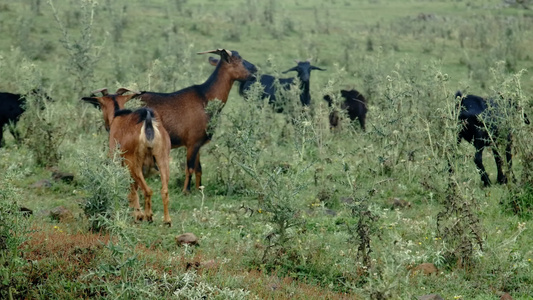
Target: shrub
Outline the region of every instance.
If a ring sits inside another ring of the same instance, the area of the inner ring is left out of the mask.
[[[52,104],[46,100],[46,95],[41,94],[29,95],[26,98],[26,111],[22,117],[22,122],[26,130],[24,137],[24,144],[32,151],[34,159],[38,165],[48,167],[57,165],[61,157],[60,151],[62,143],[67,133],[67,128],[54,120],[59,117],[57,111],[49,108]]]
[[[125,207],[128,192],[132,181],[129,172],[126,167],[122,166],[122,158],[117,150],[112,160],[104,156],[103,152],[99,157],[91,157],[86,154],[81,154],[80,166],[83,183],[83,187],[86,192],[86,196],[80,205],[86,215],[89,219],[89,230],[96,231],[110,229],[112,225],[111,219]]]
[[[19,189],[15,187],[14,182],[20,180],[21,174],[14,165],[4,172],[4,177],[0,181],[0,279],[0,298],[5,299],[12,299],[22,297],[19,292],[23,290],[25,279],[24,274],[21,270],[27,263],[19,249],[24,242],[28,239],[29,227],[29,222],[22,213],[18,204],[17,197],[20,193]]]

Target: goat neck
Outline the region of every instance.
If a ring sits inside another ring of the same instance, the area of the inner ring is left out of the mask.
[[[225,103],[226,103],[232,86],[236,79],[232,77],[230,73],[225,71],[224,69],[229,67],[224,63],[219,63],[213,72],[207,80],[201,85],[206,97],[207,101],[217,99]]]
[[[302,105],[309,105],[310,103],[310,82],[308,81],[301,81],[300,83],[302,91],[301,95],[300,93],[300,98]]]

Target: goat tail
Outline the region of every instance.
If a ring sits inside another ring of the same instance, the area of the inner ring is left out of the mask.
[[[463,96],[462,92],[459,90],[455,93],[455,98],[459,97],[460,98],[464,97]]]
[[[157,127],[158,123],[154,116],[153,111],[149,109],[145,109],[145,113],[143,117],[144,121],[142,126],[140,135],[140,139],[145,141],[148,148],[153,148],[158,136],[160,136],[159,131]]]

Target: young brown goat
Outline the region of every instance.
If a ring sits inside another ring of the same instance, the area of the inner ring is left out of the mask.
[[[191,86],[172,93],[142,92],[140,99],[149,107],[159,114],[162,124],[169,133],[171,142],[173,148],[184,146],[187,148],[187,163],[185,172],[184,193],[189,193],[192,173],[196,173],[196,189],[200,187],[202,174],[199,151],[202,146],[211,140],[211,135],[206,132],[209,119],[205,109],[209,101],[216,99],[226,103],[229,93],[234,81],[250,78],[256,70],[254,65],[241,58],[238,52],[220,49],[198,53],[198,54],[213,53],[220,55],[221,61],[207,80],[203,84]]]
[[[164,223],[170,226],[171,221],[168,209],[169,201],[168,189],[169,171],[170,137],[163,126],[158,122],[159,118],[157,114],[149,108],[141,108],[134,111],[124,109],[125,103],[141,93],[123,88],[118,89],[115,94],[110,94],[105,88],[92,92],[92,97],[83,97],[82,100],[100,106],[104,117],[105,127],[109,132],[109,144],[111,156],[118,145],[127,166],[134,181],[131,186],[129,197],[130,207],[133,207],[136,220],[146,219],[151,222],[153,217],[151,197],[152,191],[146,182],[143,173],[143,167],[152,166],[155,160],[159,169],[162,184],[161,193],[164,209]],[[144,193],[144,214],[141,212],[137,190],[140,186]],[[102,97],[93,97],[98,92],[102,93]],[[123,95],[127,92],[133,92],[133,94]]]

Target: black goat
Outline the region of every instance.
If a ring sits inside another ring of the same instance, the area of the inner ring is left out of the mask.
[[[489,186],[491,182],[482,162],[482,153],[485,147],[491,146],[497,167],[497,181],[501,184],[506,183],[507,179],[502,170],[502,159],[498,151],[496,143],[502,140],[507,144],[505,145],[506,159],[510,170],[512,162],[512,154],[511,150],[512,142],[512,137],[510,132],[503,132],[503,127],[499,126],[498,119],[504,118],[504,111],[505,107],[498,106],[498,103],[493,99],[485,99],[481,97],[473,95],[468,95],[464,96],[459,90],[454,97],[461,97],[459,105],[460,109],[458,119],[463,124],[458,134],[458,144],[463,139],[473,144],[476,150],[474,161],[479,171],[484,186]],[[526,114],[523,114],[525,124],[530,124]],[[501,140],[497,137],[505,137]],[[513,108],[510,104],[508,108]]]
[[[281,73],[285,73],[284,74],[292,71],[296,71],[298,73],[298,77],[300,81],[300,87],[301,91],[300,98],[301,103],[305,106],[309,106],[311,101],[310,92],[310,75],[312,70],[316,70],[325,71],[326,69],[319,68],[310,64],[310,60],[309,59],[303,62],[297,60],[297,66],[294,67]]]
[[[274,107],[274,110],[278,113],[282,113],[284,107],[283,103],[277,103],[276,92],[277,90],[275,82],[276,82],[276,77],[268,74],[264,74],[259,77],[259,82],[263,88],[263,91],[261,97],[262,100],[269,98],[269,104]],[[239,90],[239,94],[245,98],[247,92],[250,90],[252,85],[258,80],[258,76],[254,73],[253,76],[248,79],[242,80],[236,80],[240,83]],[[284,90],[289,90],[291,85],[295,80],[294,76],[289,78],[278,78],[279,84]],[[209,61],[211,65],[216,66],[220,60],[209,56]]]
[[[14,138],[18,141],[20,140],[20,136],[18,132],[15,127],[22,114],[26,109],[26,95],[9,93],[7,92],[1,92],[0,95],[0,148],[3,144],[3,127],[7,124],[12,124],[9,129]],[[42,97],[50,101],[51,99],[38,90],[32,90],[28,95],[36,97]],[[40,107],[44,110],[44,105]]]
[[[341,96],[345,99],[340,105],[341,110],[346,110],[349,117],[352,121],[358,120],[363,131],[366,131],[365,124],[367,109],[367,102],[364,96],[356,90],[352,89],[353,90],[341,90]],[[339,121],[339,116],[338,111],[334,110],[329,115],[330,128],[337,128]],[[324,98],[330,108],[333,104],[330,95],[325,95]]]

